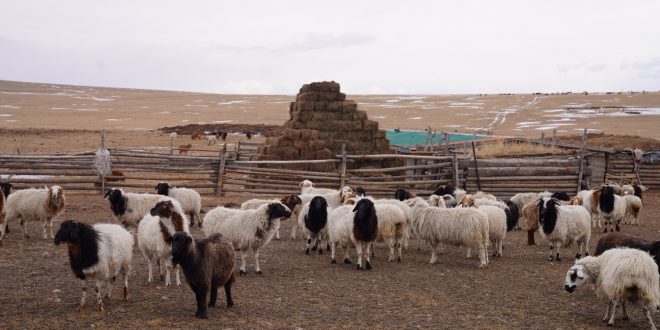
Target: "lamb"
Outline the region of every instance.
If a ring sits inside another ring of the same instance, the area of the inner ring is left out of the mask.
[[[129,193],[125,192],[121,189],[111,189],[106,192],[105,197],[107,197],[110,203],[111,210],[119,222],[127,229],[133,229],[137,228],[139,222],[145,214],[148,214],[153,206],[157,203],[163,201],[169,201],[174,200],[170,197],[156,194],[136,193]]]
[[[170,275],[172,267],[171,252],[171,245],[172,235],[178,231],[189,232],[189,223],[177,202],[173,200],[157,202],[147,215],[145,215],[138,225],[137,231],[138,243],[138,247],[147,261],[148,267],[148,283],[153,282],[152,267],[154,263],[159,266],[160,275],[163,280],[162,267],[166,268],[165,283],[166,287],[171,285]],[[176,285],[181,286],[178,268],[175,272]]]
[[[589,255],[589,241],[591,236],[590,215],[583,207],[568,205],[561,205],[557,199],[551,198],[545,198],[538,201],[540,232],[541,236],[551,244],[549,261],[553,260],[560,261],[560,247],[572,244],[576,244],[576,259],[580,258],[581,252],[585,251],[585,255]],[[556,257],[552,254],[555,250]]]
[[[235,267],[235,255],[231,241],[220,234],[214,234],[202,240],[195,240],[186,232],[177,232],[172,237],[172,260],[174,265],[178,265],[182,268],[187,281],[190,287],[195,294],[197,305],[196,318],[208,318],[206,300],[210,291],[209,307],[215,307],[217,299],[217,293],[219,286],[224,286],[228,309],[234,306],[231,290],[232,285],[235,281],[234,271]]]
[[[648,252],[655,261],[660,267],[660,240],[656,241],[646,240],[626,233],[616,232],[603,235],[599,240],[596,247],[595,256],[599,256],[605,251],[619,247],[626,247],[633,248]]]
[[[330,210],[326,200],[321,196],[316,196],[308,203],[303,206],[297,220],[300,227],[303,228],[304,233],[307,238],[306,241],[305,254],[310,255],[310,248],[312,240],[314,240],[314,244],[311,248],[312,252],[316,250],[324,236],[327,236],[327,224],[328,214]],[[319,248],[319,254],[323,254],[323,247]]]
[[[200,215],[202,205],[200,193],[192,189],[171,187],[167,182],[159,182],[155,188],[157,194],[170,197],[178,201],[184,211],[189,217],[191,225],[194,225],[196,219],[199,227],[202,227],[202,219]]]
[[[256,274],[262,274],[259,265],[259,249],[269,243],[280,224],[280,220],[285,220],[291,217],[291,211],[283,204],[279,202],[265,204],[260,206],[256,209],[250,210],[241,210],[219,207],[206,214],[204,221],[205,224],[203,230],[206,236],[216,233],[221,233],[232,241],[234,247],[241,250],[241,254],[242,264],[240,270],[240,275],[247,275],[246,268],[248,250],[252,250],[255,260],[255,270]]]
[[[642,208],[642,202],[640,198],[634,195],[624,195],[623,197],[626,203],[626,209],[624,217],[624,224],[630,224],[637,225],[641,224],[639,214]]]
[[[614,231],[613,224],[617,232],[620,231],[619,223],[624,218],[626,210],[626,202],[623,197],[615,194],[615,188],[611,186],[605,186],[600,189],[600,195],[598,201],[598,214],[604,219],[605,227],[605,233],[608,228],[612,231]]]
[[[332,193],[338,193],[338,191],[334,189],[321,188],[317,188],[315,187],[313,182],[309,180],[304,180],[298,185],[301,189],[301,194],[315,194],[320,195]]]
[[[98,310],[103,311],[103,301],[101,295],[101,288],[102,282],[107,282],[108,288],[106,297],[111,298],[111,284],[117,275],[121,274],[124,284],[124,299],[128,300],[128,274],[131,268],[133,236],[119,225],[113,224],[101,224],[89,225],[73,220],[66,220],[61,225],[54,239],[54,244],[58,245],[63,242],[67,242],[70,266],[75,276],[82,281],[82,293],[78,311],[84,310],[87,289],[86,282],[87,278],[95,280],[95,288]]]
[[[588,283],[594,283],[598,295],[605,295],[608,299],[608,307],[603,321],[607,321],[609,326],[613,325],[616,306],[621,303],[623,310],[623,320],[629,319],[625,306],[626,302],[641,305],[643,312],[651,324],[652,329],[656,329],[649,310],[660,308],[660,288],[657,265],[648,253],[636,249],[624,248],[609,249],[598,257],[586,257],[576,261],[574,265],[567,271],[564,289],[570,293],[574,291],[576,287]]]
[[[302,204],[302,201],[300,197],[296,195],[287,195],[279,200],[275,199],[252,199],[247,201],[243,203],[238,207],[241,209],[255,209],[264,204],[267,204],[275,202],[280,202],[289,208],[292,213],[292,218],[298,219],[298,218]],[[290,236],[295,240],[296,228],[295,225]],[[279,240],[280,236],[279,227],[275,234],[275,239]]]
[[[189,150],[192,148],[192,144],[188,143],[190,144],[183,144],[179,145],[178,149],[179,151],[179,155],[187,155]]]
[[[357,261],[357,269],[362,271],[362,258],[366,259],[364,270],[372,270],[370,259],[370,247],[378,236],[378,221],[375,204],[370,200],[366,198],[360,200],[353,206],[346,205],[338,208],[331,211],[328,227],[328,234],[331,247],[331,253],[332,263],[336,264],[335,254],[337,245],[344,247],[346,255],[343,263],[350,264],[349,254],[348,249],[349,245],[355,246],[358,258]]]
[[[48,238],[46,226],[50,229],[50,237],[54,238],[52,227],[52,220],[64,211],[65,203],[65,197],[63,189],[59,186],[52,186],[49,188],[19,190],[10,195],[6,201],[6,206],[5,227],[14,219],[19,218],[24,237],[28,238],[30,237],[25,226],[26,222],[33,219],[43,221],[43,238]]]
[[[436,254],[442,252],[437,249],[443,243],[474,248],[478,251],[480,260],[479,267],[481,268],[486,266],[488,262],[486,249],[488,244],[489,236],[488,216],[481,210],[474,208],[457,208],[443,209],[429,206],[429,204],[421,198],[417,197],[406,202],[412,208],[412,224],[419,238],[424,240],[432,246],[432,254],[430,262],[432,264],[436,262],[437,258]]]

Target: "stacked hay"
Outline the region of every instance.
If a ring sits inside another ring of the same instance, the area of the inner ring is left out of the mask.
[[[334,82],[316,82],[304,85],[297,96],[296,101],[291,103],[289,110],[290,118],[283,126],[284,128],[266,141],[265,145],[258,150],[255,159],[268,160],[330,159],[341,152],[342,144],[346,145],[347,154],[378,154],[391,153],[385,131],[379,130],[377,121],[368,120],[366,112],[358,110],[355,102],[346,99],[346,95],[340,92],[340,84]],[[305,169],[323,170],[318,166],[308,167]],[[328,166],[321,166],[328,170]]]

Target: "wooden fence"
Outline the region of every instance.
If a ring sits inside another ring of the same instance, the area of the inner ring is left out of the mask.
[[[638,167],[636,172],[635,169],[635,162],[633,156],[625,153],[614,153],[606,155],[606,168],[605,181],[624,184],[633,183],[640,183],[651,189],[656,189],[660,188],[660,163],[650,164],[638,162]]]

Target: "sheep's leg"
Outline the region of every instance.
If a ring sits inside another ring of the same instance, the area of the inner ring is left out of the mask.
[[[234,304],[231,293],[231,289],[233,282],[233,276],[232,279],[228,280],[227,283],[226,282],[224,286],[226,297],[227,307],[230,308],[234,306]]]
[[[278,240],[282,239],[280,237],[280,232],[279,227],[276,231],[275,235],[275,239]],[[201,224],[200,225],[201,227]]]
[[[528,236],[527,245],[530,246],[536,245],[535,243],[534,236],[535,230],[531,230],[531,229],[527,231]]]
[[[217,293],[218,287],[217,282],[213,282],[211,286],[210,297],[209,304],[208,302],[208,307],[214,307],[216,306],[217,298]]]
[[[621,304],[623,311],[623,320],[628,321],[630,319],[626,309],[626,305],[624,300]]]
[[[197,311],[195,315],[197,318],[204,319],[208,318],[206,302],[207,300],[208,287],[202,285],[198,285],[200,286],[195,287],[194,291],[196,296],[197,307]]]
[[[482,243],[478,247],[478,251],[479,255],[480,263],[478,267],[481,268],[487,266],[488,262],[488,255],[486,247],[486,245]]]
[[[431,258],[429,263],[432,264],[434,264],[437,260],[437,255],[438,243],[431,243],[431,248],[432,253]]]
[[[471,249],[469,246],[467,249],[466,258],[471,258]]]
[[[246,269],[247,257],[247,250],[245,249],[241,249],[241,257],[242,263],[239,271],[239,275],[247,275]]]
[[[621,219],[616,219],[614,224],[615,225],[615,229],[618,233],[621,229],[620,228],[620,225]]]
[[[656,330],[657,329],[652,318],[649,310],[647,307],[643,307],[643,310],[644,314],[651,324],[651,328],[652,330]]]
[[[306,241],[305,250],[305,254],[308,255],[310,254],[311,241],[311,237],[309,236],[308,236]]]
[[[497,252],[496,256],[498,257],[502,257],[503,255],[503,240],[499,239],[496,244]]]
[[[292,240],[295,240],[296,238],[297,230],[297,226],[295,222],[294,222],[292,226],[291,237]]]
[[[335,242],[331,242],[330,244],[331,248],[331,264],[335,264],[337,263],[335,258],[336,248],[336,244]]]
[[[365,269],[367,270],[371,270],[372,268],[370,261],[370,247],[372,247],[373,242],[369,242],[365,244],[367,244],[366,255],[366,264]]]
[[[80,312],[84,310],[84,308],[86,297],[87,288],[85,280],[82,280],[82,287],[80,303],[78,308],[77,311]]]
[[[122,276],[124,284],[123,291],[124,296],[124,300],[128,300],[129,299],[128,284],[128,271],[129,271],[127,267],[123,267],[125,268],[122,268]]]
[[[613,304],[612,300],[609,300],[608,302],[608,306],[606,310],[606,313],[603,319],[602,320],[603,322],[607,322],[608,321],[610,317],[610,312],[611,314]]]
[[[145,255],[146,260],[147,258],[148,270],[148,278],[147,282],[150,283],[153,281],[152,263],[152,258],[150,258]]]
[[[397,262],[401,262],[402,258],[402,245],[401,241],[399,241],[396,243],[396,247],[398,251],[398,253]]]
[[[357,268],[358,270],[362,270],[362,259],[363,255],[362,242],[357,242],[357,244],[355,244],[355,246],[357,254]]]
[[[615,311],[617,304],[618,304],[616,300],[615,299],[612,303],[611,313],[609,321],[607,322],[608,326],[610,326],[614,325]]]
[[[96,280],[95,283],[95,292],[97,300],[97,309],[98,311],[102,311],[104,310],[103,303],[101,295],[101,282],[100,280]]]
[[[48,222],[50,234],[50,238],[54,238],[53,229],[52,219],[50,218],[49,217]]]
[[[395,250],[396,242],[394,238],[390,238],[389,240],[388,238],[388,244],[390,251],[388,262],[392,262],[394,259],[395,254]]]
[[[166,275],[165,286],[171,286],[171,274],[172,266],[171,262],[165,261],[162,262],[165,264],[166,271]]]
[[[260,270],[259,259],[259,250],[260,249],[257,248],[253,249],[253,253],[255,261],[255,270],[256,274],[262,274],[262,271]]]
[[[174,266],[175,276],[175,281],[177,286],[181,286],[180,273],[180,267],[178,264],[175,268]],[[170,261],[171,263],[171,260]]]
[[[347,245],[346,245],[342,247],[344,249],[345,255],[344,264],[350,264],[352,263],[350,259],[349,250]]]
[[[20,219],[20,225],[21,225],[24,237],[25,238],[30,238],[30,236],[26,228],[26,222],[21,215],[19,215]]]
[[[109,301],[111,297],[112,287],[112,285],[115,280],[114,276],[113,278],[107,281],[107,286],[106,295],[102,298],[104,298],[107,300],[105,301]]]
[[[368,252],[372,254],[371,255],[375,258],[376,257],[375,254],[375,244],[371,244],[369,249]]]

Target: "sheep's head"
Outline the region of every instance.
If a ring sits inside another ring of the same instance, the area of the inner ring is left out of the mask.
[[[355,190],[358,197],[365,197],[366,195],[366,190],[362,187],[356,187],[356,189]]]
[[[583,265],[573,265],[567,272],[565,283],[564,287],[567,292],[572,293],[575,289],[577,287],[589,282],[590,278]],[[587,258],[594,258],[592,257],[584,257]]]
[[[161,182],[156,185],[155,189],[157,193],[158,194],[166,196],[169,194],[169,189],[173,188],[167,183],[165,182]]]
[[[433,194],[441,196],[444,195],[448,194],[453,195],[456,189],[452,182],[444,186],[441,186],[436,189]]]
[[[177,256],[183,256],[191,249],[193,242],[193,238],[186,233],[186,232],[178,231],[172,236],[171,242],[172,250],[172,254],[174,257],[173,261],[176,263],[177,259]]]
[[[56,234],[54,240],[54,244],[57,245],[61,244],[63,242],[67,242],[76,243],[79,241],[80,225],[78,221],[72,220],[67,220],[61,223],[60,228]]]
[[[310,188],[314,187],[314,183],[309,180],[303,180],[299,185],[299,186],[301,189]]]
[[[172,202],[170,201],[162,201],[157,203],[156,203],[154,207],[150,210],[150,215],[153,216],[158,216],[163,218],[167,218],[171,217],[174,212],[176,212],[176,211]]]
[[[58,186],[51,186],[49,189],[49,201],[48,206],[52,211],[56,211],[61,210],[64,206],[65,198],[64,196],[62,187]]]
[[[440,207],[442,208],[446,208],[446,206],[444,198],[440,196],[436,195],[430,195],[429,198],[428,202],[430,206]]]
[[[404,201],[412,198],[416,196],[414,194],[407,191],[404,189],[400,188],[396,190],[394,194],[394,199],[396,199],[400,201]]]
[[[345,199],[358,196],[357,195],[356,190],[353,188],[349,186],[345,186],[340,189],[339,194],[340,200],[343,202]]]
[[[469,194],[466,194],[461,200],[459,203],[462,207],[475,207],[476,205],[476,201],[473,195]]]
[[[582,197],[578,196],[574,196],[570,201],[570,205],[583,205],[584,202]]]
[[[454,196],[450,194],[446,194],[442,196],[443,199],[446,207],[450,208],[458,206],[457,205],[457,201],[455,197],[454,199]]]
[[[282,218],[282,220],[288,219],[291,215],[291,213],[289,209],[284,205],[280,203],[270,203],[267,208],[266,213],[268,217],[268,220],[273,220],[278,218]]]
[[[297,195],[292,194],[284,197],[281,200],[282,204],[283,204],[293,211],[296,207],[297,205],[301,205],[303,203],[302,202],[301,198]]]
[[[551,195],[552,198],[555,198],[562,201],[568,201],[570,200],[570,196],[567,193],[563,192],[556,192]]]
[[[7,182],[1,182],[0,184],[0,188],[5,197],[5,198],[9,196],[11,192],[13,185]]]
[[[110,203],[111,209],[114,215],[118,217],[124,214],[127,208],[127,203],[126,198],[123,194],[123,191],[120,189],[111,189],[106,192],[105,197],[107,197]]]

